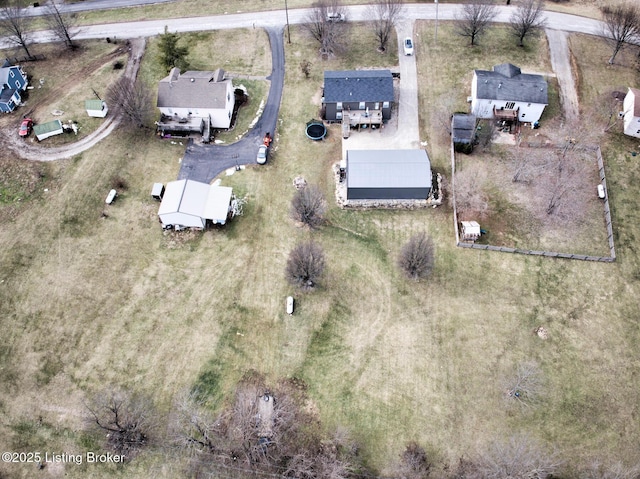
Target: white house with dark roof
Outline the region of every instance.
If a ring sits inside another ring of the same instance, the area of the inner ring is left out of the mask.
[[[548,84],[542,75],[532,74],[523,74],[518,66],[508,63],[494,66],[492,71],[480,70],[474,70],[472,85],[471,106],[472,113],[478,117],[486,119],[493,118],[517,119],[521,122],[535,122],[539,120],[545,108],[548,104]]]
[[[421,149],[408,149],[404,150],[347,150],[346,155],[346,174],[347,200],[426,200],[431,192],[432,184],[432,173],[429,159],[426,151]]]
[[[161,202],[158,213],[161,223],[166,227],[189,228],[205,228],[208,221],[214,224],[225,224],[230,213],[232,194],[232,188],[204,183],[191,180],[179,180],[167,183]]]
[[[172,69],[169,75],[160,81],[158,87],[157,106],[166,120],[172,119],[177,123],[176,127],[195,121],[198,125],[202,124],[202,120],[209,122],[212,128],[228,128],[231,122],[235,101],[234,90],[231,79],[225,78],[225,72],[221,68],[214,71],[187,71],[181,74],[178,67]]]
[[[343,117],[343,112],[359,113],[364,117],[367,113],[380,112],[383,120],[390,119],[394,96],[393,78],[390,70],[349,70],[345,71],[324,71],[324,92],[322,103],[325,121],[341,121]]]
[[[640,90],[634,88],[630,88],[624,99],[623,103],[624,125],[624,134],[633,137],[640,138]]]

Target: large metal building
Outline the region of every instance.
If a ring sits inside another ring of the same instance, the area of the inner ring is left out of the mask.
[[[428,198],[432,187],[432,174],[429,159],[426,150],[416,149],[405,150],[348,150],[346,154],[346,166],[347,200],[423,200]]]

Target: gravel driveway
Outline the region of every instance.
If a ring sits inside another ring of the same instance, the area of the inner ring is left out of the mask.
[[[579,118],[579,104],[577,92],[571,66],[570,51],[567,38],[567,32],[558,30],[546,29],[552,66],[559,83],[561,103],[564,111],[565,121],[569,123],[577,122]]]

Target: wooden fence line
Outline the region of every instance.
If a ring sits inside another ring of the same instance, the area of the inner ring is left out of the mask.
[[[519,254],[546,257],[569,259],[585,261],[602,262],[610,263],[616,260],[615,246],[614,245],[612,225],[604,167],[604,163],[601,151],[600,146],[594,147],[597,157],[600,179],[605,191],[604,206],[604,213],[607,230],[610,255],[609,257],[579,254],[565,253],[496,246],[462,242],[460,241],[455,192],[455,173],[456,169],[455,160],[455,151],[452,136],[451,143],[451,169],[452,173],[451,182],[454,226],[456,246],[463,248]]]

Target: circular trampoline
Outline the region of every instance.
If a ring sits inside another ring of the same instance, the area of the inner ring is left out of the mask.
[[[315,141],[323,139],[327,134],[327,130],[325,126],[322,121],[316,120],[310,120],[306,125],[306,136],[310,139]]]

